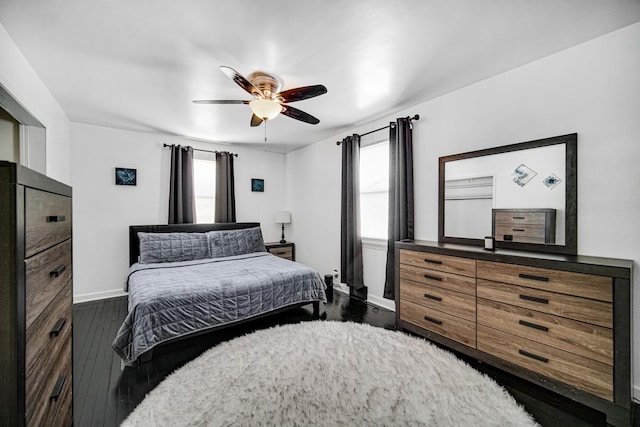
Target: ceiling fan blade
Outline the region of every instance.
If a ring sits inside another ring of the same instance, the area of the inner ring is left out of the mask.
[[[253,113],[251,120],[251,125],[252,127],[259,126],[263,121],[263,119],[262,119],[254,114]]]
[[[230,78],[247,92],[257,97],[264,97],[263,93],[247,79],[235,70],[229,67],[225,66],[218,67]]]
[[[198,104],[247,104],[251,101],[237,100],[194,100],[193,103]]]
[[[327,93],[327,88],[322,85],[315,85],[309,86],[295,88],[284,91],[278,94],[284,99],[284,102],[292,102],[307,99],[321,95]]]
[[[305,112],[290,106],[283,104],[283,109],[281,113],[289,117],[311,124],[317,124],[321,121],[315,117]]]

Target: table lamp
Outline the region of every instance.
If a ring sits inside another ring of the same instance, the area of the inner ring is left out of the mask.
[[[278,211],[280,212],[276,212],[276,223],[280,223],[282,228],[282,233],[280,243],[287,243],[285,239],[284,230],[284,224],[289,224],[291,221],[291,216],[290,212],[286,211]]]

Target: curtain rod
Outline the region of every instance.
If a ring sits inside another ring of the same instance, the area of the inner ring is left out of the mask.
[[[389,125],[387,126],[381,127],[381,128],[370,131],[360,135],[361,137],[367,135],[377,132],[381,130],[387,129],[391,126]],[[419,120],[420,116],[417,114],[412,117],[409,116],[405,117],[411,121],[414,120]],[[340,145],[342,141],[338,141],[337,140],[336,145]]]
[[[222,154],[226,153],[236,157],[238,157],[238,153],[233,153],[226,151],[215,151],[199,149],[193,148],[193,151],[207,152],[210,153],[218,154],[218,153]],[[163,147],[173,147],[177,145],[173,144],[165,144],[167,143],[163,144]],[[185,149],[188,146],[184,146]]]

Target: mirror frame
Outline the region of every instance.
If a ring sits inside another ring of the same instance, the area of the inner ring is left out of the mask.
[[[559,144],[566,144],[565,163],[565,245],[553,245],[499,241],[495,242],[497,249],[513,249],[538,252],[544,252],[577,255],[577,133],[565,135],[513,144],[497,147],[441,157],[439,158],[438,233],[438,242],[483,246],[485,240],[479,239],[445,236],[444,223],[445,208],[444,206],[445,166],[447,162],[535,148]]]

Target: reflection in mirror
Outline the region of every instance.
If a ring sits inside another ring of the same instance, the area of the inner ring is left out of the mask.
[[[445,236],[481,239],[495,234],[492,209],[555,209],[555,224],[550,224],[555,230],[555,235],[546,241],[564,246],[564,224],[565,202],[564,192],[565,170],[565,144],[554,145],[447,162],[445,166]],[[496,241],[504,240],[504,236],[512,235],[511,241],[535,242],[525,236],[518,236],[519,230],[523,230],[523,216],[515,214],[509,218],[517,224],[506,233],[495,233]],[[534,219],[536,227],[541,229],[545,224]],[[546,184],[550,176],[554,186]],[[496,218],[508,218],[505,214]],[[538,243],[546,243],[544,238]],[[498,225],[507,223],[502,220]]]
[[[482,245],[486,236],[494,236],[497,247],[569,254],[575,254],[577,247],[577,133],[555,137],[441,157],[439,161],[439,242]]]
[[[21,164],[29,168],[45,174],[46,170],[46,128],[22,106],[4,86],[0,83],[0,140],[5,147],[0,149],[0,160],[6,160]]]

